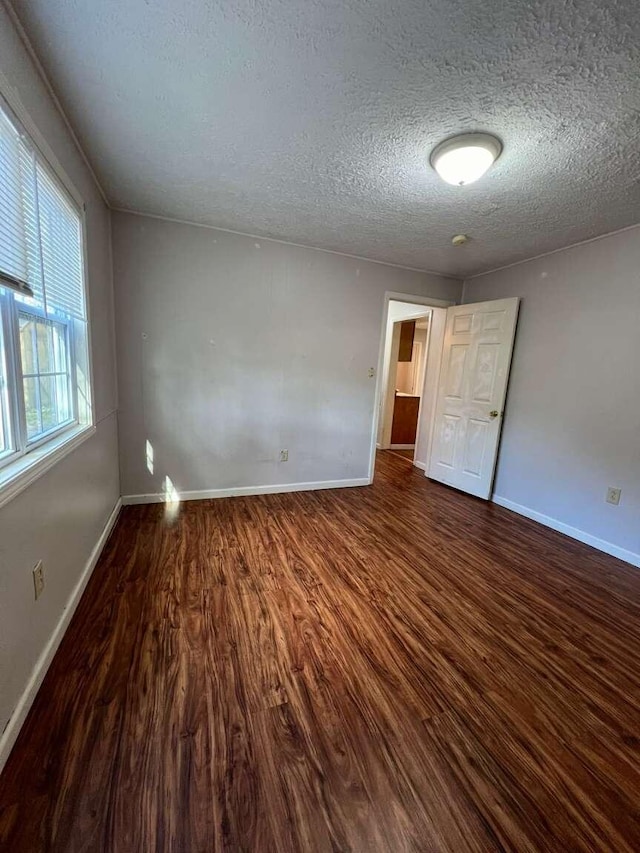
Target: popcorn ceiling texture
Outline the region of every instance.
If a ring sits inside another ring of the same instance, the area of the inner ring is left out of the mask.
[[[636,0],[401,0],[253,0],[116,0],[93,4],[83,0],[14,0],[13,4],[97,172],[112,205],[267,236],[464,277],[639,222],[640,205],[640,18]],[[427,164],[431,148],[449,134],[480,129],[494,131],[504,142],[503,156],[480,183],[464,189],[444,185]],[[467,232],[472,239],[463,249],[450,246],[452,235]]]

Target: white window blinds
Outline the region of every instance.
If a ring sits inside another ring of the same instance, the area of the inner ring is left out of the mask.
[[[85,312],[82,271],[81,234],[81,227],[79,215],[49,176],[41,164],[37,162],[36,170],[38,214],[44,288],[46,307],[84,320]]]
[[[0,276],[10,283],[28,285],[37,277],[37,271],[30,268],[30,264],[29,251],[30,247],[35,248],[36,237],[35,198],[33,154],[25,145],[18,132],[4,112],[0,108]]]
[[[6,112],[0,106],[0,277],[20,291],[20,285],[28,285],[36,302],[49,313],[59,313],[82,320],[86,319],[83,278],[82,233],[80,213],[39,155],[30,145]]]

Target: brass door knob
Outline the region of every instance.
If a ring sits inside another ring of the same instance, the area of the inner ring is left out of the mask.
[[[497,410],[493,410],[489,413],[489,417],[493,419],[494,419],[499,416],[499,412]]]

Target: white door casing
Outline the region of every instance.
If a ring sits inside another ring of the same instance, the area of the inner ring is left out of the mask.
[[[448,307],[442,362],[437,397],[431,453],[427,476],[487,500],[491,493],[500,435],[519,304],[518,297],[487,302]]]

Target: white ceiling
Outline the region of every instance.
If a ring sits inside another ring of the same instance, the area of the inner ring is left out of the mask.
[[[113,206],[183,219],[462,276],[504,265],[640,221],[640,17],[636,0],[481,0],[187,0],[14,0],[13,4]],[[454,132],[492,130],[504,140],[504,154],[482,181],[465,189],[444,185],[427,164],[432,145]],[[450,238],[461,231],[473,239],[464,248],[452,248]]]

